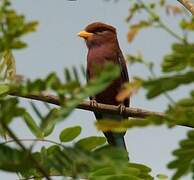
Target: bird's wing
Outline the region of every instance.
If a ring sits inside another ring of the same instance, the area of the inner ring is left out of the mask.
[[[125,84],[126,81],[127,82],[129,82],[129,77],[126,64],[125,59],[120,48],[119,49],[118,54],[117,58],[118,56],[118,63],[120,66],[121,74],[121,78]],[[130,99],[131,98],[126,98],[123,103],[126,107],[129,107]]]
[[[122,79],[125,81],[123,82],[128,82],[129,80],[129,79],[126,63],[124,57],[120,49],[119,48],[118,55],[118,61],[120,62],[118,62],[120,66]]]
[[[89,69],[87,67],[86,72],[86,77],[87,83],[89,81],[90,77]]]

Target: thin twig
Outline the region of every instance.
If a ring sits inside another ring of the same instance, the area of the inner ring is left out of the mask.
[[[45,139],[17,139],[21,142],[44,142],[54,144],[60,146],[64,148],[65,146],[62,144],[51,140]],[[10,143],[17,142],[13,139],[5,141],[1,143],[0,144],[0,145],[4,145]]]
[[[176,33],[165,24],[154,11],[147,6],[142,0],[138,0],[138,1],[144,8],[146,12],[147,10],[148,15],[149,13],[152,18],[153,16],[153,19],[157,19],[157,22],[159,26],[160,27],[162,28],[167,32],[178,40],[184,42],[185,42],[185,39],[181,37],[181,36]]]
[[[171,104],[175,105],[175,102],[171,96],[166,92],[163,93],[166,98],[168,99]],[[150,73],[152,77],[153,75],[153,78],[157,78],[157,77],[152,67],[147,69],[149,70]],[[144,62],[144,64],[145,64],[145,63]]]
[[[194,14],[194,3],[193,3],[189,0],[176,0],[179,2],[189,11],[190,11],[193,16]]]

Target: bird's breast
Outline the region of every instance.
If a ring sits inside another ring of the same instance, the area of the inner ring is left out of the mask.
[[[95,76],[94,72],[93,72],[95,68],[96,67],[103,68],[106,63],[110,62],[115,64],[117,63],[116,60],[117,56],[116,51],[113,47],[105,46],[106,45],[102,46],[96,47],[89,49],[87,57],[87,68],[92,71],[91,74],[93,76]]]
[[[96,70],[103,70],[104,66],[107,62],[111,62],[115,64],[118,64],[118,60],[116,50],[112,49],[113,48],[97,47],[99,48],[94,48],[90,50],[89,50],[87,58],[87,73],[88,79],[95,78],[96,76]],[[123,80],[121,76],[115,80],[102,92],[96,95],[95,99],[96,97],[97,102],[102,103],[108,104],[117,105],[120,103],[116,101],[116,97],[122,86],[123,82]]]

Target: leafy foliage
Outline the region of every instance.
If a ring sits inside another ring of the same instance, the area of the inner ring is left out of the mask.
[[[1,84],[0,87],[0,96],[4,96],[3,95],[8,93],[10,89],[9,90],[9,85],[3,84]]]
[[[172,45],[172,50],[173,50],[172,54],[166,55],[164,58],[164,60],[162,66],[162,70],[165,72],[170,72],[183,70],[188,67],[194,68],[194,55],[193,50],[194,48],[194,44],[188,44],[190,43],[182,44],[178,44],[176,43]]]
[[[73,80],[73,76],[71,75],[70,71],[65,71],[68,76],[66,79],[71,79],[71,81],[64,83],[62,83],[58,77],[53,73],[49,75],[45,78],[45,80],[38,79],[34,81],[27,81],[27,84],[22,85],[18,87],[13,86],[12,88],[16,92],[24,96],[28,94],[41,95],[40,91],[41,92],[51,90],[56,92],[60,100],[61,108],[54,108],[48,112],[48,114],[40,120],[41,122],[40,126],[44,136],[47,136],[52,132],[53,128],[57,122],[62,120],[68,116],[74,109],[77,105],[81,103],[83,100],[89,96],[92,96],[101,91],[109,85],[112,81],[114,79],[119,75],[119,71],[118,67],[113,66],[115,65],[108,64],[106,69],[105,67],[105,71],[101,72],[98,77],[97,79],[92,79],[87,85],[83,86],[82,87],[80,82],[76,81],[76,79]]]
[[[192,127],[194,127],[194,118],[193,120],[194,114],[194,93],[192,90],[190,97],[179,100],[174,106],[169,106],[168,110],[166,112],[169,118],[175,121],[179,124],[186,124]]]
[[[1,4],[0,5],[0,25],[1,29],[0,38],[0,44],[1,44],[0,48],[0,52],[4,52],[6,50],[16,49],[20,49],[26,47],[26,43],[21,40],[20,38],[24,35],[35,31],[38,23],[35,21],[27,22],[24,15],[21,15],[17,14],[17,12],[11,8],[10,3],[8,0],[2,0]]]
[[[26,21],[25,16],[17,13],[11,6],[9,0],[2,0],[0,3],[0,105],[0,135],[5,138],[8,134],[14,140],[6,141],[0,144],[0,169],[6,171],[18,173],[24,178],[44,179],[44,175],[40,171],[39,167],[40,165],[48,176],[66,176],[74,178],[82,178],[94,180],[150,180],[154,178],[150,175],[151,169],[144,165],[131,162],[128,162],[128,155],[125,150],[116,148],[106,145],[106,138],[93,136],[80,139],[81,126],[67,127],[58,133],[60,142],[56,142],[45,138],[52,133],[57,123],[66,119],[69,115],[83,100],[89,96],[93,96],[104,90],[111,82],[119,76],[119,68],[111,64],[107,64],[104,71],[99,71],[98,78],[90,80],[87,85],[82,85],[78,71],[76,67],[68,68],[64,68],[64,81],[59,78],[56,73],[50,73],[47,77],[33,80],[24,80],[23,77],[16,74],[15,60],[11,50],[16,49],[20,49],[28,46],[22,39],[23,36],[36,30],[38,23],[37,21]],[[141,0],[131,0],[129,15],[126,20],[130,24],[127,36],[129,43],[132,43],[137,35],[144,29],[155,28],[164,30],[177,40],[172,45],[172,52],[165,54],[161,65],[163,74],[157,77],[153,70],[154,66],[153,62],[146,62],[141,54],[133,55],[131,54],[126,57],[131,64],[137,63],[144,64],[146,68],[150,71],[151,75],[148,79],[139,77],[134,78],[134,81],[126,84],[118,95],[117,100],[122,102],[125,98],[134,94],[142,87],[146,89],[148,98],[153,98],[163,94],[168,96],[167,91],[175,90],[182,85],[190,85],[193,81],[194,74],[193,69],[194,62],[193,59],[193,43],[187,34],[192,33],[194,28],[193,17],[184,17],[185,11],[175,5],[169,4],[165,0],[161,0],[157,2],[148,2]],[[112,121],[108,119],[102,120],[96,123],[98,129],[105,132],[109,131],[122,132],[130,128],[165,124],[171,127],[177,124],[181,124],[194,127],[193,121],[194,113],[194,94],[192,90],[189,96],[179,100],[170,104],[166,109],[165,116],[160,117],[156,116],[152,116],[142,119],[137,119],[133,118],[119,122]],[[180,142],[180,148],[174,151],[176,158],[169,164],[169,168],[177,170],[172,179],[177,179],[188,173],[193,175],[194,170],[193,161],[193,142],[194,132],[189,130],[187,139]],[[41,97],[42,94],[47,95],[47,93],[55,95],[59,100],[60,108],[43,103],[48,111],[44,114],[35,102],[29,102],[36,116],[27,111],[26,107],[22,107],[19,102],[19,98],[14,98],[7,95],[16,95],[19,97]],[[20,118],[25,122],[28,128],[35,137],[35,140],[19,139],[14,134],[8,133],[3,123],[7,126],[16,118]],[[157,13],[159,8],[163,10],[167,16],[179,16],[179,26],[184,34],[177,32],[170,28]],[[25,140],[32,142],[31,146],[24,151],[7,145],[14,141],[17,145],[19,141],[22,145]],[[53,144],[50,146],[42,146],[41,150],[33,151],[34,141],[41,141]],[[158,174],[157,179],[168,179],[164,174]],[[134,18],[139,12],[144,14],[141,19]],[[72,146],[68,146],[64,143],[74,141]],[[81,67],[82,74],[85,75],[85,69]],[[36,161],[32,161],[33,157]]]
[[[39,128],[37,124],[30,114],[25,110],[25,108],[19,106],[19,100],[16,98],[7,98],[3,99],[0,99],[0,106],[1,110],[0,113],[0,117],[1,121],[8,124],[12,122],[14,118],[19,117],[21,117],[24,121],[33,134],[37,137],[42,137],[43,135],[40,128]],[[0,125],[0,131],[1,135],[6,136],[6,132]]]
[[[106,131],[111,129],[117,131],[122,131],[132,127],[138,127],[152,125],[160,125],[165,123],[171,127],[172,126],[178,124],[182,124],[186,126],[193,127],[194,107],[193,91],[190,92],[190,96],[177,100],[177,103],[168,93],[168,91],[177,90],[181,86],[186,88],[190,85],[192,90],[194,73],[193,72],[194,63],[193,52],[193,42],[191,36],[193,33],[193,17],[187,16],[187,12],[180,7],[168,1],[163,1],[156,2],[139,0],[137,1],[131,0],[132,4],[126,21],[130,23],[129,29],[130,41],[131,44],[133,39],[142,28],[140,27],[134,31],[133,26],[142,22],[147,22],[145,26],[147,30],[150,28],[159,28],[175,38],[176,42],[171,45],[173,51],[163,56],[161,66],[162,74],[159,75],[154,72],[154,64],[145,61],[142,54],[139,53],[136,55],[131,54],[127,56],[128,60],[131,64],[138,63],[143,64],[150,72],[150,77],[142,79],[142,86],[147,92],[147,98],[150,99],[162,95],[166,96],[170,102],[165,111],[165,119],[159,118],[159,121],[151,121],[152,117],[149,117],[139,122],[135,119],[125,121],[114,125],[115,122],[106,121],[98,122],[97,127]],[[193,158],[192,135],[193,131],[189,131],[187,139],[180,142],[180,148],[174,151],[176,159],[170,163],[168,167],[171,169],[175,169],[176,171],[172,179],[178,179],[187,174],[193,174],[194,171],[192,162]],[[167,16],[180,16],[176,19],[178,27],[183,32],[182,34],[169,26],[162,18],[163,16],[158,15],[158,11],[159,7],[161,11],[165,12]],[[138,13],[144,13],[142,19],[135,18]],[[157,177],[162,179],[164,177],[158,175]],[[168,179],[165,176],[164,179]]]
[[[186,19],[182,19],[180,23],[180,27],[184,30],[193,31],[194,29],[194,18],[190,17],[192,18]]]
[[[66,69],[65,71],[66,79],[70,79],[64,83],[59,79],[55,73],[51,73],[44,79],[38,79],[34,81],[29,80],[20,84],[10,83],[12,84],[4,84],[0,85],[1,94],[5,95],[9,93],[16,93],[20,96],[25,96],[29,94],[34,95],[41,95],[41,92],[45,92],[51,90],[58,94],[59,101],[60,99],[61,108],[57,108],[55,107],[49,110],[47,114],[43,116],[40,111],[36,107],[36,105],[31,103],[36,114],[38,114],[40,124],[38,125],[36,120],[23,108],[19,107],[18,103],[18,99],[14,98],[8,99],[1,99],[0,104],[2,106],[1,117],[6,123],[10,123],[14,117],[21,117],[27,125],[28,127],[35,136],[43,138],[49,135],[53,132],[56,123],[62,120],[68,116],[74,109],[77,105],[81,103],[83,100],[89,96],[92,96],[101,91],[109,85],[115,77],[116,78],[119,74],[118,67],[113,66],[115,65],[108,64],[107,69],[99,74],[98,79],[92,79],[86,86],[82,86],[80,82],[75,79],[70,71]],[[9,110],[13,113],[9,113],[9,117],[8,114]],[[65,141],[64,136],[61,140]],[[74,68],[73,74],[75,74],[75,70]]]
[[[171,169],[175,169],[176,171],[171,179],[176,180],[180,178],[184,175],[190,173],[194,178],[194,173],[193,168],[194,164],[193,163],[194,155],[193,157],[194,151],[194,131],[192,130],[188,132],[187,137],[187,138],[179,142],[180,147],[177,150],[173,151],[173,155],[177,158],[176,159],[169,163],[168,166]]]
[[[194,71],[189,71],[183,74],[179,74],[170,76],[161,77],[157,79],[153,79],[146,81],[143,83],[144,87],[148,90],[147,96],[148,98],[152,98],[157,96],[161,94],[170,90],[174,90],[175,89],[181,85],[190,84],[188,83],[193,83],[193,81]]]
[[[89,81],[87,85],[82,85],[77,70],[74,66],[71,72],[67,67],[64,71],[64,82],[55,73],[51,73],[44,79],[29,80],[16,82],[15,61],[10,49],[17,49],[25,47],[27,45],[19,39],[22,35],[35,30],[36,22],[27,23],[23,15],[18,15],[15,11],[10,9],[10,4],[7,0],[2,2],[2,12],[1,20],[3,31],[0,38],[1,48],[1,64],[0,68],[2,84],[0,86],[2,99],[0,101],[1,111],[0,115],[3,122],[7,124],[11,123],[15,118],[21,117],[35,137],[42,139],[49,135],[53,132],[56,123],[66,118],[74,109],[78,104],[86,98],[102,91],[119,75],[119,68],[111,64],[107,64],[105,71],[100,71],[98,77]],[[30,157],[33,156],[46,172],[49,176],[57,175],[66,176],[95,179],[110,179],[114,178],[119,179],[123,177],[133,177],[133,179],[141,179],[145,176],[148,180],[152,177],[149,175],[150,169],[143,166],[136,167],[132,164],[128,168],[127,155],[125,151],[111,149],[112,153],[107,150],[97,148],[103,145],[106,141],[104,137],[87,137],[76,142],[74,147],[68,147],[56,142],[55,145],[47,148],[43,146],[40,152],[23,151],[9,147],[6,143],[1,144],[0,152],[5,155],[0,158],[0,169],[8,171],[20,173],[25,178],[35,177],[42,179],[43,175],[37,166],[36,162],[32,161]],[[60,102],[61,108],[52,107],[48,106],[48,111],[45,115],[41,112],[34,102],[30,103],[32,108],[38,117],[34,118],[24,107],[20,107],[18,98],[10,98],[5,95],[9,94],[16,95],[23,97],[28,96],[41,96],[42,92],[46,93],[51,92],[59,98]],[[63,143],[73,141],[81,132],[81,128],[77,126],[64,129],[60,134],[60,141]],[[1,134],[4,136],[9,135],[14,138],[11,134],[7,134],[5,129],[1,127]],[[124,164],[119,171],[115,171],[121,164]],[[26,161],[30,164],[26,167]]]
[[[146,166],[139,164],[128,162],[128,156],[126,151],[122,149],[118,149],[110,146],[106,146],[100,147],[106,142],[104,137],[90,137],[79,140],[74,147],[67,147],[60,144],[47,147],[43,147],[40,152],[33,152],[32,155],[41,165],[47,172],[49,176],[70,176],[76,178],[102,179],[123,179],[121,178],[140,180],[150,180],[154,178],[150,175],[151,169]],[[38,178],[42,179],[43,175],[36,169],[36,164],[33,163],[29,157],[27,152],[24,152],[8,146],[7,147],[6,142],[0,145],[0,153],[5,154],[0,157],[0,168],[7,171],[20,173],[24,178]],[[62,133],[66,130],[66,136],[68,137],[72,136],[72,132],[68,128],[63,130]],[[26,161],[30,162],[26,167]]]
[[[6,146],[2,144],[0,146],[0,156],[1,154],[0,161],[0,169],[11,172],[18,172],[22,171],[22,170],[27,168],[28,167],[23,165],[27,163],[25,163],[28,158],[27,152],[26,152]],[[30,160],[29,162],[31,162]],[[30,166],[30,163],[29,164]],[[31,165],[32,167],[32,164]]]
[[[4,82],[7,81],[11,81],[15,80],[16,75],[16,71],[15,60],[10,50],[6,50],[8,51],[5,51],[1,53],[0,54],[0,81]]]

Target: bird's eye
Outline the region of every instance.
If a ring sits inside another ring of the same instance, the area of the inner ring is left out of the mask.
[[[100,34],[105,32],[107,30],[102,29],[98,29],[93,32],[96,34]]]

